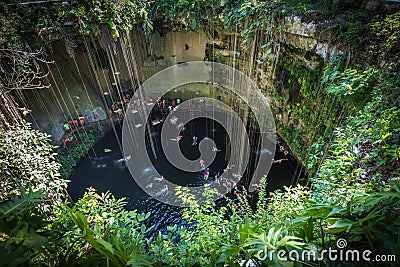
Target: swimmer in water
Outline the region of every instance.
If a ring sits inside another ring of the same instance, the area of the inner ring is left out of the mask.
[[[235,174],[235,172],[232,176],[237,179],[240,179],[242,176],[238,174]]]
[[[65,149],[67,147],[67,143],[73,140],[74,137],[72,136],[67,138],[66,138],[63,143]]]
[[[232,186],[236,191],[237,189],[237,183],[233,181]]]
[[[131,159],[131,155],[127,155],[129,156],[125,156],[123,159],[123,161],[127,161]]]
[[[213,147],[212,150],[214,152],[219,152],[222,150],[217,149],[217,147]]]
[[[227,188],[228,191],[229,187],[231,187],[231,184],[229,180],[225,178],[224,179],[224,180],[222,184],[224,186]]]
[[[205,168],[206,168],[204,162],[205,164],[204,160],[200,159],[199,163],[200,161],[200,165],[203,171]]]
[[[184,123],[182,122],[180,123],[179,124],[177,127],[178,130],[182,130],[184,127]]]
[[[229,170],[233,170],[231,169],[236,165],[229,165],[231,166],[228,165],[224,170],[224,172]]]
[[[170,140],[178,142],[182,139],[182,137],[184,136],[180,135],[178,136],[174,139],[170,139]]]
[[[253,187],[255,187],[255,190],[261,190],[261,184],[252,184]]]
[[[194,146],[197,145],[197,140],[198,140],[197,136],[193,136],[192,140],[193,139],[192,145]]]
[[[158,177],[154,178],[154,181],[159,181],[160,182],[164,180],[164,177],[162,176],[160,177]]]
[[[169,193],[168,192],[168,186],[166,185],[164,185],[160,191],[156,193],[156,196],[160,196],[161,195]]]
[[[116,161],[116,162],[120,162],[125,161],[126,162],[131,159],[131,155],[127,155],[129,156],[124,156],[123,158]]]
[[[174,125],[177,123],[178,119],[178,118],[174,116],[174,118],[173,116],[170,120],[170,123]]]
[[[280,159],[278,160],[273,160],[273,163],[282,163],[282,161],[286,161],[289,159]]]
[[[220,184],[220,181],[219,176],[217,173],[214,177],[216,183]]]

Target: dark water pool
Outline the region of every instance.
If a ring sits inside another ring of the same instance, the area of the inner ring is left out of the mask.
[[[174,224],[182,224],[181,216],[182,208],[173,206],[159,202],[148,195],[138,186],[125,165],[120,147],[120,142],[122,134],[122,125],[117,124],[114,130],[109,131],[94,147],[87,156],[81,159],[74,170],[68,190],[71,196],[75,200],[79,199],[88,187],[93,187],[99,192],[111,191],[116,198],[127,197],[127,209],[134,209],[145,212],[151,212],[151,216],[147,222],[149,226],[154,226],[153,233]],[[186,125],[186,129],[182,134],[183,138],[180,142],[181,151],[188,159],[197,159],[200,155],[196,146],[192,146],[192,136],[197,136],[199,140],[206,137],[212,138],[220,150],[210,168],[210,178],[223,170],[227,165],[226,150],[229,145],[229,139],[226,138],[224,129],[219,124],[204,118],[199,118]],[[157,160],[154,156],[152,160],[158,171],[163,174],[165,178],[179,185],[203,185],[204,181],[204,173],[185,173],[174,167],[168,163],[160,147],[160,138],[161,124],[154,127],[152,133],[146,138],[152,138],[156,148]],[[279,162],[273,164],[268,177],[268,192],[293,184],[301,175],[301,167],[298,163],[290,154],[285,156],[283,151],[279,151],[279,144],[276,149],[275,158]],[[256,163],[259,153],[269,153],[267,151],[252,150],[249,167],[242,179],[245,186],[246,176],[251,177],[251,165]]]

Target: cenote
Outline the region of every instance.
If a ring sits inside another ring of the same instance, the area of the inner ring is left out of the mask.
[[[0,6],[0,266],[99,266],[103,267],[178,266],[399,266],[400,247],[400,0],[304,0],[240,0],[177,0],[77,0],[3,0]]]
[[[182,208],[163,203],[153,198],[141,189],[131,175],[123,158],[123,154],[121,150],[122,128],[122,121],[116,121],[113,129],[108,131],[78,163],[71,176],[68,191],[74,201],[82,197],[87,188],[92,187],[99,192],[105,192],[109,191],[117,198],[125,197],[127,202],[126,209],[152,213],[145,224],[153,227],[150,235],[165,230],[167,226],[178,225],[184,225],[185,221],[181,218]],[[230,141],[224,128],[217,122],[208,118],[195,118],[185,125],[185,129],[180,132],[182,138],[179,142],[179,147],[185,157],[192,160],[199,159],[200,153],[197,145],[193,145],[193,136],[197,137],[199,142],[206,138],[212,139],[220,150],[212,163],[207,169],[209,176],[208,180],[204,179],[205,171],[193,172],[185,172],[172,165],[166,157],[161,146],[161,132],[164,122],[153,126],[150,134],[146,134],[146,147],[148,153],[151,157],[152,163],[164,178],[180,186],[199,186],[217,179],[226,167],[229,159],[229,151]],[[271,192],[284,186],[292,186],[305,176],[302,166],[288,150],[283,142],[278,137],[274,158],[274,162],[268,175],[266,191]],[[234,198],[233,191],[249,187],[249,179],[253,174],[252,170],[259,159],[261,153],[272,153],[266,149],[262,150],[258,149],[254,141],[258,135],[257,131],[247,129],[253,133],[250,142],[250,157],[248,166],[237,186],[228,193],[227,197]],[[162,189],[156,185],[157,174],[150,173],[150,168],[143,166],[140,176],[149,178],[151,189],[156,193]],[[156,108],[152,111],[150,121],[164,119],[168,113],[165,109]],[[257,192],[250,194],[250,205],[257,203]],[[153,140],[155,155],[150,145],[150,137]],[[218,205],[224,205],[224,199],[217,200]]]

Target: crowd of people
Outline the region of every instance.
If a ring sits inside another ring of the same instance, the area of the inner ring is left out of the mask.
[[[131,100],[131,95],[128,93],[126,93],[120,101],[113,101],[110,108],[110,114],[112,117],[114,113],[115,114],[120,118],[123,118],[124,116],[124,111],[130,102]]]
[[[72,119],[68,121],[65,121],[63,124],[64,133],[67,134],[67,137],[63,139],[63,148],[67,148],[68,143],[72,141],[74,137],[73,138],[73,133],[78,130],[82,128],[86,125],[94,121],[97,121],[99,116],[94,111],[92,115],[93,116],[85,115],[84,116],[80,115],[77,119]]]
[[[92,117],[91,117],[88,115],[83,116],[81,115],[76,119],[72,119],[68,121],[64,122],[63,127],[65,132],[68,133],[72,131],[80,128],[89,123],[93,121],[97,121],[99,115],[93,112]]]

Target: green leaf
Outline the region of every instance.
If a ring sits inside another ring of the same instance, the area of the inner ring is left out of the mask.
[[[329,227],[333,232],[340,232],[344,230],[348,230],[353,226],[354,222],[350,220],[346,219],[343,219],[336,221],[334,224]]]

